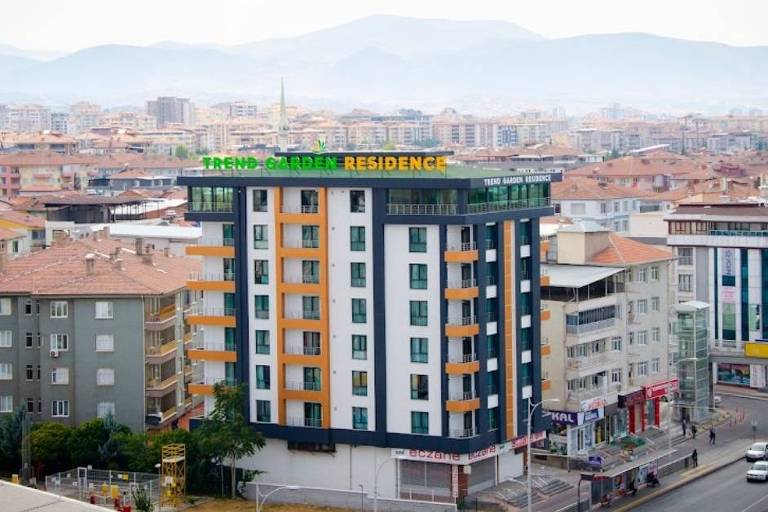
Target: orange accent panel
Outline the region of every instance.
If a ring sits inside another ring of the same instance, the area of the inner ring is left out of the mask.
[[[450,400],[446,401],[446,410],[449,412],[465,412],[472,411],[476,410],[480,408],[480,402],[479,397],[475,399],[467,400]]]
[[[445,369],[446,373],[451,374],[471,374],[479,371],[480,368],[479,361],[471,361],[473,362],[459,363],[451,363],[449,362],[445,364]]]
[[[468,288],[445,288],[445,299],[450,300],[466,300],[479,297],[479,289],[476,287],[472,287]]]
[[[237,356],[236,352],[232,351],[199,350],[187,350],[187,356],[192,360],[194,360],[228,362],[237,362]]]
[[[445,325],[445,336],[450,337],[463,337],[474,336],[479,334],[479,324],[470,324],[468,325]]]
[[[540,278],[540,286],[545,287],[550,286],[550,276],[546,275],[541,275]]]
[[[190,394],[194,394],[212,396],[213,394],[213,385],[200,384],[190,383],[186,386]]]
[[[541,356],[549,356],[551,353],[551,347],[548,345],[541,345]]]
[[[541,383],[541,387],[543,391],[549,390],[551,387],[551,380],[547,379],[542,379]]]
[[[187,318],[187,322],[192,325],[204,325],[228,327],[236,327],[236,321],[234,316],[217,316],[195,315],[189,315]]]
[[[188,245],[186,248],[186,255],[191,256],[207,256],[229,258],[235,258],[235,251],[234,247],[226,246],[212,246]]]
[[[467,263],[479,260],[478,259],[478,252],[475,248],[475,250],[461,251],[444,251],[444,259],[446,263]]]
[[[515,243],[514,222],[505,220],[503,227],[505,296],[504,301],[505,319],[504,340],[505,362],[505,373],[504,392],[506,396],[505,405],[506,435],[508,440],[517,436],[515,403],[516,399],[516,376],[515,326],[515,292],[514,265]]]
[[[187,281],[187,288],[194,290],[210,291],[234,293],[235,291],[235,281]]]
[[[330,428],[331,407],[330,398],[330,364],[328,270],[328,219],[327,188],[318,188],[318,214],[295,214],[277,213],[275,230],[276,256],[276,290],[277,346],[278,420],[279,424],[286,425],[286,399],[319,402],[322,408],[321,424],[323,428]],[[300,391],[285,389],[285,368],[287,364],[310,364],[321,369],[321,391]],[[284,258],[304,258],[317,260],[319,264],[319,284],[295,284],[283,282],[283,262]],[[285,318],[284,306],[285,294],[306,293],[320,297],[320,320],[291,319]],[[320,354],[316,356],[285,354],[285,331],[290,329],[315,331],[320,333]],[[317,225],[319,229],[319,248],[283,248],[283,228],[284,224],[298,224]],[[277,186],[274,190],[274,203],[277,212],[281,212],[283,205],[283,188]]]
[[[542,309],[540,313],[540,320],[543,321],[550,320],[551,316],[551,310],[547,309]]]

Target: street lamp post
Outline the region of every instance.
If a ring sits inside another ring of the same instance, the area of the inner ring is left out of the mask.
[[[261,512],[262,508],[269,496],[280,490],[294,490],[299,489],[299,486],[289,485],[279,486],[269,492],[261,499],[260,491],[258,482],[256,482],[256,512]]]
[[[374,503],[373,512],[378,512],[378,488],[377,484],[380,471],[386,463],[393,459],[388,458],[383,461],[378,467],[375,472],[374,479]]]
[[[536,408],[547,402],[559,402],[560,400],[556,398],[543,400],[532,405],[531,397],[528,397],[527,437],[526,439],[527,445],[527,511],[532,512],[532,473],[531,440],[532,431],[531,427],[532,415]]]

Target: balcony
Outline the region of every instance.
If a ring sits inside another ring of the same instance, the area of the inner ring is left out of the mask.
[[[187,322],[192,325],[206,325],[226,327],[236,327],[235,309],[231,308],[207,307],[198,304],[192,307],[187,317]]]
[[[235,257],[234,238],[217,237],[219,238],[209,237],[205,237],[200,239],[197,245],[187,245],[185,249],[187,256],[205,256],[231,258]]]
[[[595,333],[595,332],[613,328],[616,324],[616,318],[609,318],[585,324],[573,325],[566,325],[566,333],[569,335],[575,335],[577,336],[587,334]]]
[[[538,208],[542,208],[549,207],[550,203],[550,198],[531,198],[526,200],[500,201],[487,202],[481,203],[467,204],[467,214],[478,214],[521,209]]]
[[[588,370],[605,366],[610,366],[617,362],[618,354],[620,353],[607,352],[587,357],[571,358],[567,359],[566,365],[569,370]]]
[[[449,412],[465,412],[477,410],[480,406],[480,401],[475,392],[473,391],[454,391],[449,393],[449,398],[446,402],[446,410]]]
[[[235,349],[234,344],[229,345],[222,342],[216,342],[206,341],[202,342],[197,341],[193,349],[187,351],[187,355],[190,360],[197,361],[233,362],[237,362],[237,355]]]
[[[178,375],[175,374],[163,380],[150,378],[146,382],[146,395],[149,397],[161,397],[174,390],[176,387],[178,380]]]
[[[290,224],[305,224],[309,223],[314,224],[319,224],[321,219],[320,210],[319,205],[287,205],[283,204],[281,208],[278,217],[279,222]]]
[[[157,311],[146,314],[145,319],[145,329],[152,331],[161,331],[166,329],[175,323],[177,310],[175,304],[170,304],[161,308]]]
[[[230,293],[235,293],[235,272],[210,272],[204,273],[194,272],[189,275],[187,286],[190,290],[223,292]]]
[[[461,439],[474,437],[478,435],[477,429],[473,428],[465,428],[463,429],[450,429],[449,434],[449,438]]]
[[[547,308],[542,307],[540,310],[540,321],[547,321],[551,319],[551,310]]]
[[[475,279],[463,279],[449,282],[445,290],[445,298],[448,300],[468,300],[476,298],[479,296],[479,290]]]
[[[304,427],[318,428],[322,428],[322,421],[320,418],[302,417],[288,417],[287,425],[291,426]]]
[[[474,336],[479,333],[479,326],[477,322],[477,318],[473,315],[468,317],[450,318],[445,325],[445,336],[450,337],[463,337]]]
[[[478,258],[478,252],[475,241],[470,242],[466,242],[453,245],[449,245],[444,253],[444,259],[446,263],[470,263],[476,261]]]
[[[232,203],[230,202],[193,201],[188,203],[190,213],[232,213]]]
[[[176,356],[178,345],[178,340],[172,340],[159,345],[150,345],[146,347],[146,354],[147,362],[154,364],[160,364]]]
[[[226,386],[236,386],[237,384],[234,379],[228,379],[224,377],[208,377],[204,379],[195,379],[186,386],[190,394],[196,394],[200,395],[213,396],[214,392],[214,386],[219,383],[221,383]]]
[[[455,355],[449,355],[448,360],[445,365],[445,370],[447,374],[457,375],[472,374],[479,371],[479,362],[477,359],[476,354],[459,354]]]
[[[318,381],[302,381],[290,380],[286,382],[285,389],[291,391],[308,391],[317,392],[321,391],[321,383]]]
[[[387,215],[456,215],[457,211],[457,205],[453,204],[405,204],[387,203]]]
[[[317,356],[320,355],[320,347],[318,346],[306,345],[302,343],[292,343],[290,344],[286,344],[285,350],[285,354],[292,355]]]
[[[145,417],[145,425],[150,428],[162,426],[176,417],[177,407],[174,406],[164,411],[156,410],[147,410]]]
[[[604,391],[602,385],[594,388],[575,391],[568,391],[567,396],[567,401],[572,402],[581,403],[582,401],[589,400],[600,397],[604,396]]]

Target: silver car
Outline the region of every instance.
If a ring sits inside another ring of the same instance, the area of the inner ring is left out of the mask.
[[[762,481],[764,482],[768,480],[768,461],[759,461],[754,463],[748,471],[746,477],[747,481]]]
[[[764,442],[756,442],[747,450],[746,455],[746,460],[751,462],[752,461],[765,460],[768,456],[768,443]]]

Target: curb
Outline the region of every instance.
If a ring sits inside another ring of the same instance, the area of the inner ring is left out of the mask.
[[[728,391],[722,391],[718,393],[720,395],[740,398],[757,400],[762,401],[768,401],[768,396],[763,396],[748,394],[744,394],[736,393]]]
[[[686,478],[684,478],[668,486],[662,488],[650,494],[640,497],[635,501],[615,510],[618,512],[623,512],[631,510],[652,500],[673,491],[694,481],[709,475],[734,464],[744,459],[743,454],[738,457],[730,460],[718,466],[714,466],[706,470]]]

